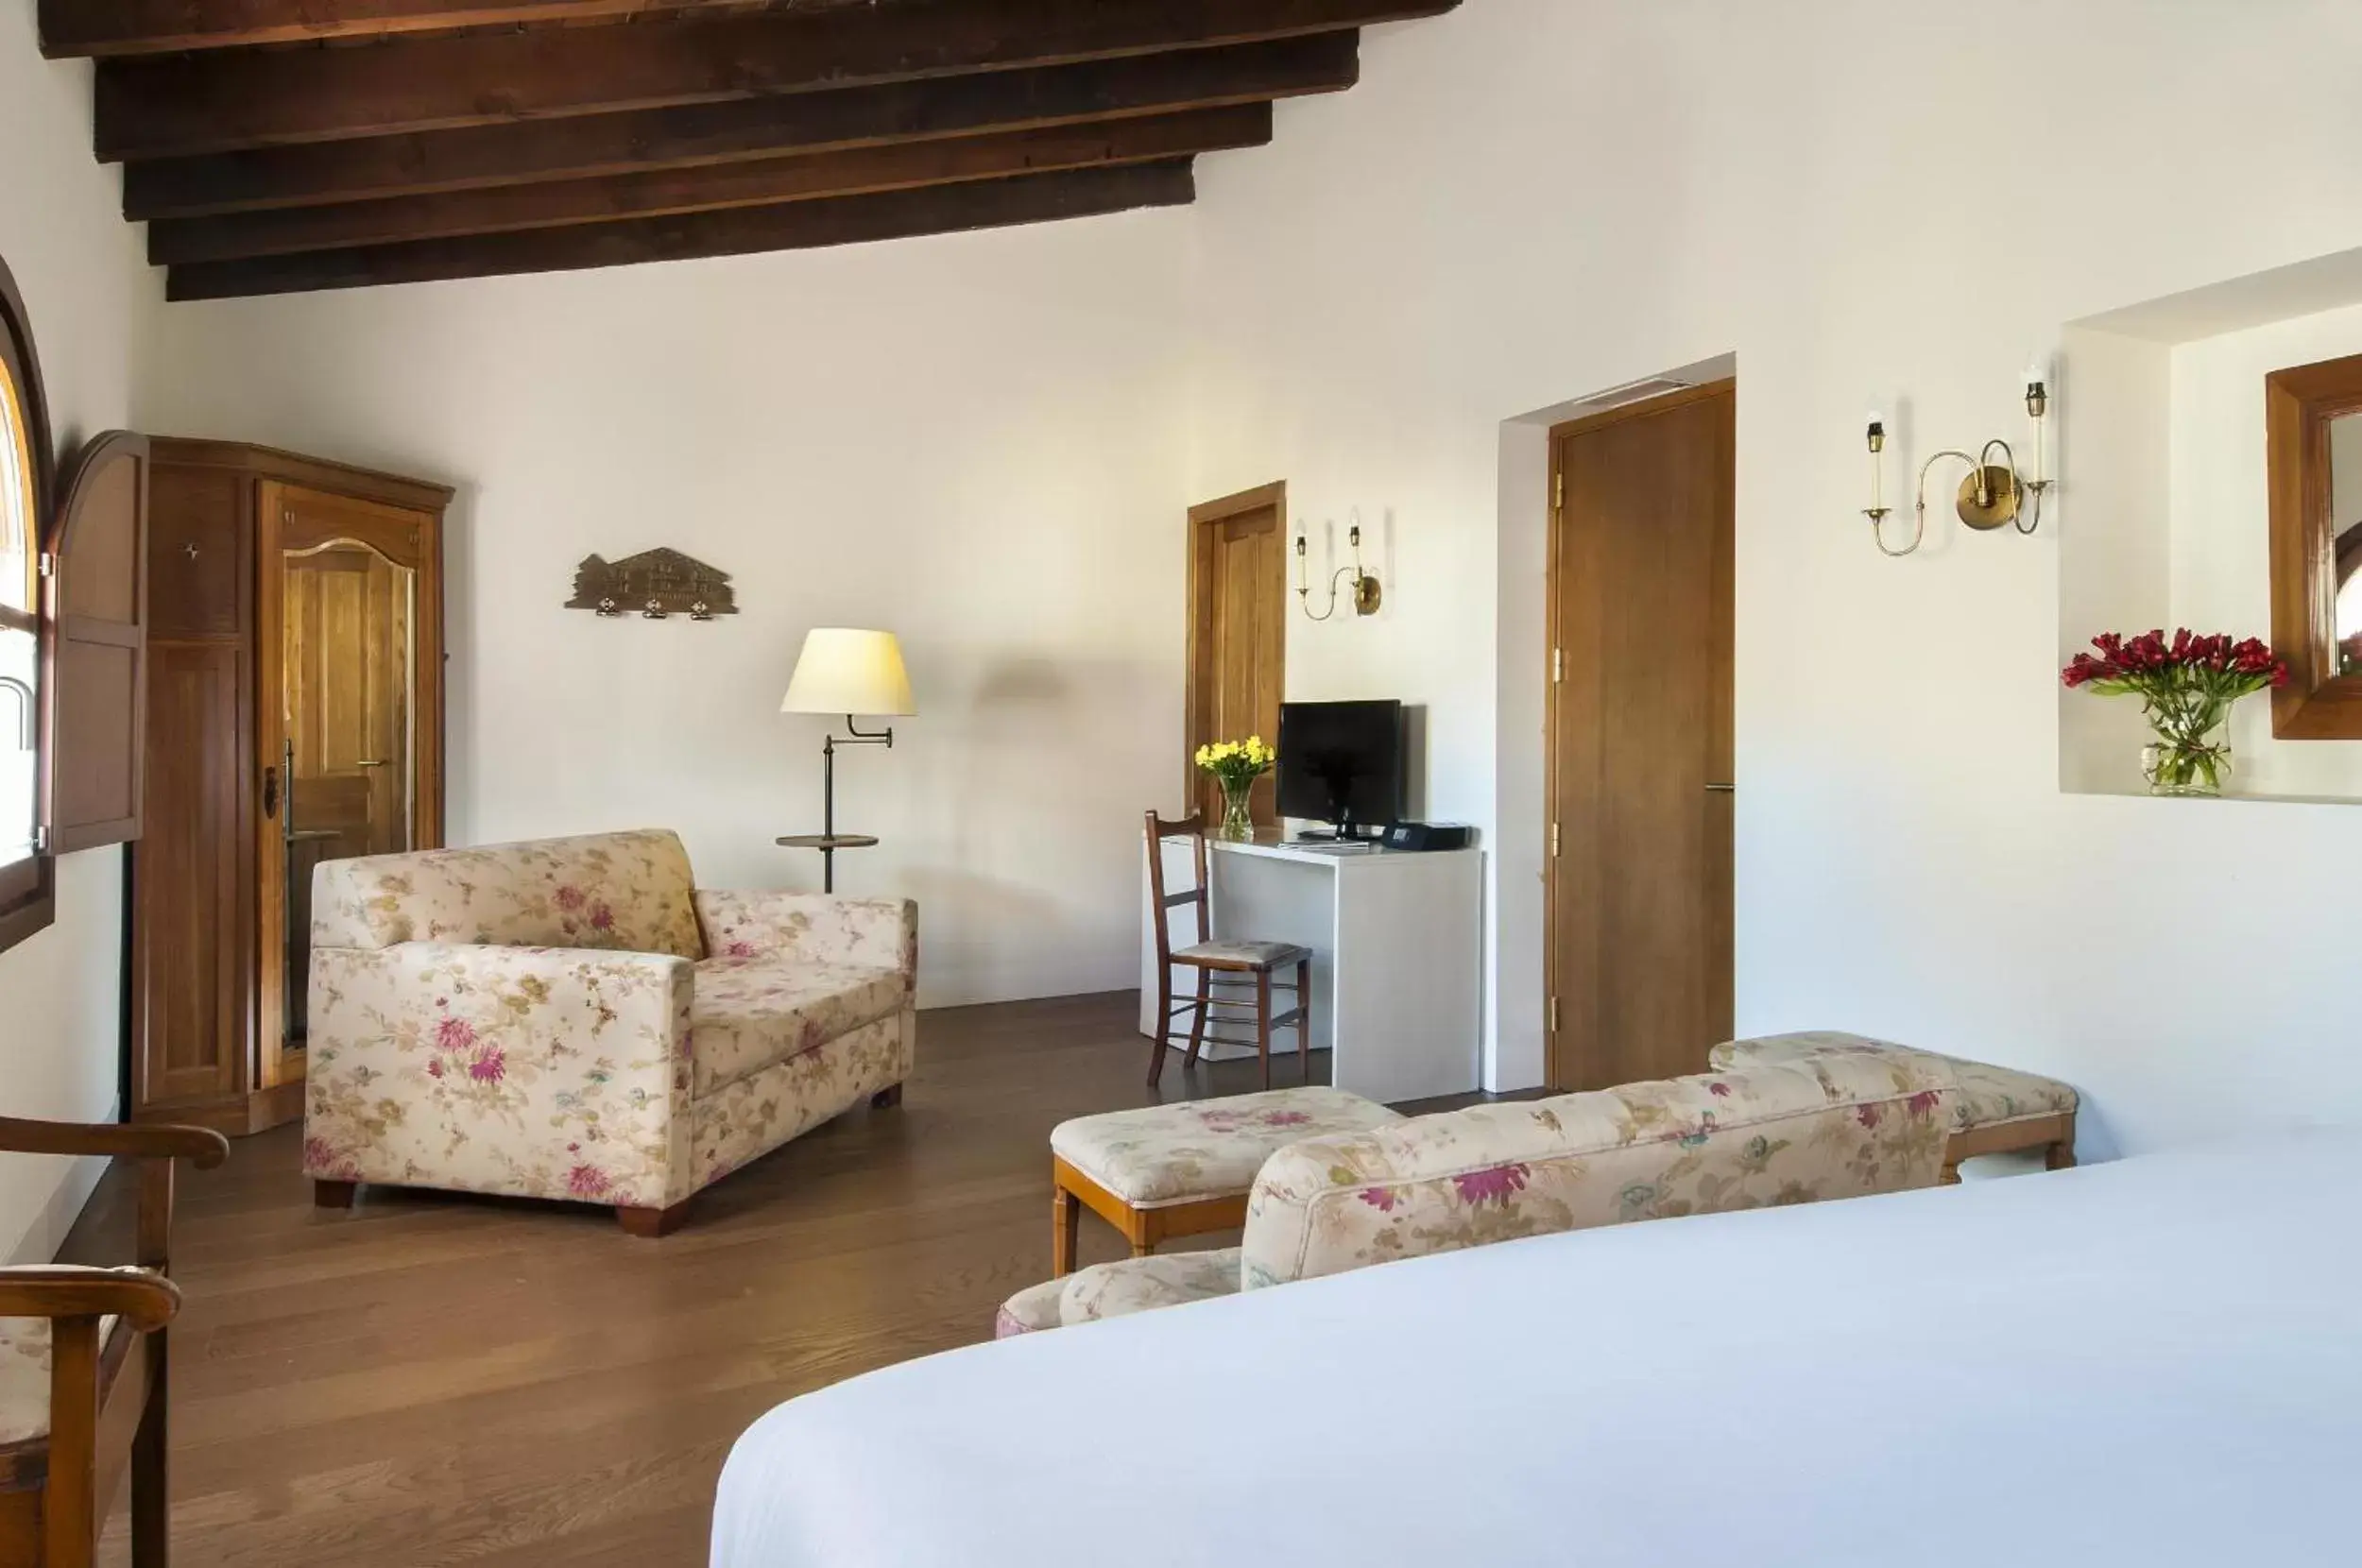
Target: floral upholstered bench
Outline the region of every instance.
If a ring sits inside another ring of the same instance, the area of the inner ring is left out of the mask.
[[[1271,1155],[1252,1181],[1241,1247],[1104,1263],[1018,1292],[1000,1308],[998,1337],[1082,1322],[1501,1240],[1649,1219],[1861,1196],[1936,1185],[1943,1169],[1958,1082],[1950,1070],[1916,1056],[1833,1052],[1535,1101],[1489,1104],[1291,1143]]]
[[[1401,1115],[1357,1095],[1328,1087],[1311,1086],[1086,1116],[1062,1123],[1051,1133],[1053,1187],[1053,1272],[1061,1277],[1072,1270],[1081,1209],[1088,1208],[1125,1235],[1135,1257],[1145,1256],[1169,1237],[1238,1229],[1244,1221],[1248,1190],[1266,1159],[1276,1150],[1309,1136],[1363,1131],[1402,1121]]]
[[[2076,1120],[2080,1099],[2074,1086],[2051,1078],[1841,1032],[1807,1031],[1726,1042],[1709,1052],[1710,1065],[1720,1070],[1832,1055],[1868,1056],[1910,1063],[1915,1070],[1948,1080],[1957,1091],[1950,1099],[1953,1121],[1941,1181],[1956,1185],[1960,1161],[1982,1154],[2041,1150],[2047,1169],[2068,1168],[2075,1164]]]

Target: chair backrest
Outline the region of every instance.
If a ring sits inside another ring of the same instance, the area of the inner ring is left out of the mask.
[[[315,874],[313,945],[317,947],[377,948],[409,941],[618,950],[701,960],[706,954],[695,910],[690,862],[676,834],[664,830],[634,831],[323,861]]]
[[[1648,1219],[1864,1195],[1932,1185],[1940,1180],[1951,1116],[1949,1082],[1907,1060],[1833,1056],[1428,1116],[1363,1133],[1308,1139],[1265,1162],[1252,1191],[1242,1244],[1241,1283],[1250,1288],[1511,1238]]]
[[[1208,854],[1204,815],[1200,812],[1180,820],[1161,819],[1153,810],[1145,813],[1146,848],[1155,938],[1159,963],[1169,964],[1172,948],[1169,925],[1170,910],[1193,903],[1196,910],[1196,942],[1203,943],[1210,939],[1210,904]],[[1166,838],[1186,836],[1192,842],[1194,887],[1175,894],[1168,891],[1163,852]]]

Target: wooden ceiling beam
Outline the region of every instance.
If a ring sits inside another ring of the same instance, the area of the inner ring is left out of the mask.
[[[663,171],[163,222],[148,227],[150,263],[173,264],[363,247],[830,197],[1055,170],[1151,162],[1266,145],[1272,137],[1272,106],[1261,103],[1168,114],[899,144]]]
[[[1189,160],[1057,172],[781,204],[294,255],[193,264],[168,270],[167,298],[181,300],[605,266],[878,241],[1186,204],[1195,196]]]
[[[1348,31],[1263,43],[838,91],[132,163],[123,175],[126,216],[144,221],[643,172],[996,130],[1021,129],[1346,90],[1358,80],[1358,34]]]
[[[50,58],[111,58],[322,40],[366,38],[492,26],[613,20],[725,6],[744,7],[746,0],[338,0],[328,6],[317,0],[39,0],[42,51]],[[878,0],[789,0],[795,9],[811,10],[871,4]]]
[[[349,48],[225,50],[101,61],[95,70],[95,145],[102,161],[175,156],[761,96],[1295,36],[1449,11],[1454,0],[933,0],[925,4],[392,39]]]

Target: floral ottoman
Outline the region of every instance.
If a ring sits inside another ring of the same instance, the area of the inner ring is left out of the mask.
[[[1093,1116],[1063,1122],[1051,1133],[1053,1173],[1053,1273],[1061,1278],[1072,1270],[1081,1209],[1087,1207],[1126,1236],[1135,1258],[1149,1254],[1164,1238],[1240,1228],[1244,1221],[1248,1193],[1265,1160],[1276,1150],[1309,1137],[1366,1132],[1404,1119],[1384,1106],[1342,1090],[1313,1086]]]

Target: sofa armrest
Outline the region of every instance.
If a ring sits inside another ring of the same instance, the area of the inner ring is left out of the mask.
[[[917,909],[915,901],[853,899],[828,895],[699,889],[694,897],[709,953],[715,957],[785,957],[805,962],[894,969],[915,979],[917,958]]]
[[[1242,1283],[1249,1288],[1501,1240],[1640,1220],[1931,1186],[1940,1179],[1950,1114],[1951,1086],[1905,1062],[1840,1058],[1766,1066],[1424,1116],[1367,1133],[1307,1140],[1275,1153],[1258,1173],[1242,1240]]]
[[[591,950],[404,943],[380,948],[315,947],[311,974],[305,1172],[316,1179],[429,1185],[643,1207],[668,1207],[690,1193],[691,1068],[688,1048],[693,965],[683,958]]]

